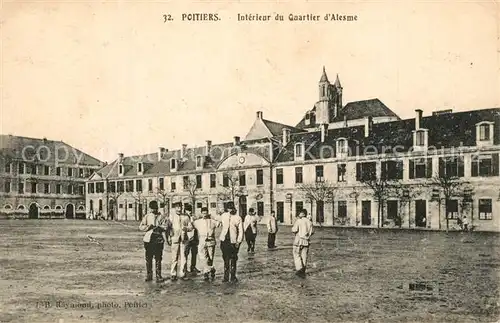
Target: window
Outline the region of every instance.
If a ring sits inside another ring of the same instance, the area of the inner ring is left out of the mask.
[[[44,192],[45,194],[49,194],[50,192],[50,184],[46,183],[44,185]]]
[[[171,170],[175,170],[176,168],[176,164],[177,164],[175,159],[171,159],[170,162],[170,168]]]
[[[137,169],[138,173],[142,173],[143,171],[143,163],[138,163],[137,165]]]
[[[216,186],[216,174],[210,174],[210,188],[215,188]]]
[[[189,188],[189,176],[183,176],[183,189],[186,190]]]
[[[356,180],[359,181],[375,180],[376,178],[376,163],[374,162],[364,162],[362,163],[357,163],[356,166]]]
[[[203,160],[202,156],[197,156],[196,159],[196,167],[198,168],[202,168],[203,166]]]
[[[479,219],[482,220],[492,220],[492,200],[490,199],[479,199]]]
[[[490,140],[491,137],[490,132],[490,124],[483,124],[479,126],[479,137],[481,141],[486,141]]]
[[[31,165],[31,172],[30,170],[31,174],[32,174],[36,175],[37,173],[37,165]]]
[[[124,191],[124,182],[122,181],[118,181],[117,184],[117,192],[119,193],[123,193]]]
[[[116,182],[108,182],[108,192],[115,193],[116,191]]]
[[[338,201],[338,217],[342,218],[346,218],[347,216],[347,202],[345,201]]]
[[[471,176],[475,177],[480,176],[499,176],[499,155],[497,152],[496,154],[480,155],[473,155],[472,158],[471,172]]]
[[[126,192],[133,192],[134,188],[134,184],[133,180],[127,180],[126,183]]]
[[[197,189],[201,189],[202,187],[202,175],[196,175],[196,187]]]
[[[316,181],[317,182],[324,182],[324,169],[323,165],[318,165],[315,167]]]
[[[84,185],[80,185],[78,186],[79,190],[79,195],[84,195]]]
[[[60,184],[56,184],[56,194],[61,194],[62,189],[62,185]],[[90,186],[92,184],[89,184],[89,188]],[[93,189],[92,192],[93,194]]]
[[[295,182],[296,184],[300,184],[303,183],[303,168],[301,167],[295,167]]]
[[[432,176],[432,159],[430,158],[421,158],[417,159],[409,160],[409,177],[410,179],[417,178],[431,178]]]
[[[337,167],[338,178],[338,182],[345,182],[346,180],[346,164],[338,164]]]
[[[246,186],[246,176],[245,171],[239,171],[239,186]]]
[[[463,157],[439,157],[439,177],[443,178],[448,177],[464,177],[464,166]]]
[[[302,201],[296,201],[295,204],[295,213],[297,217],[302,210],[303,210],[304,206]]]
[[[81,178],[85,177],[85,172],[83,168],[79,168],[79,177]]]
[[[229,175],[227,174],[223,174],[223,187],[229,187]]]
[[[171,191],[175,191],[176,189],[176,182],[172,180],[171,183]]]
[[[153,191],[153,181],[152,179],[148,179],[148,191],[151,192]]]
[[[217,203],[215,202],[211,202],[210,204],[210,208],[215,209],[217,207]]]
[[[445,208],[446,206],[446,215],[448,219],[457,219],[458,217],[458,200],[448,200],[446,203]]]
[[[277,170],[276,168],[276,184],[283,184],[283,179],[284,181],[283,174],[283,170],[282,168],[278,168]]]
[[[142,192],[142,181],[141,179],[137,179],[135,185],[136,183],[135,187],[136,185],[136,192]]]
[[[320,223],[324,223],[324,201],[316,201],[316,222]]]
[[[121,209],[123,208],[123,204],[121,202],[119,205],[120,210]]]
[[[124,173],[124,167],[121,163],[119,166],[119,175],[123,175]]]
[[[24,193],[24,183],[19,183],[18,186],[18,193],[20,193],[20,194]]]
[[[128,206],[129,209],[132,209],[133,208],[133,204],[131,203],[129,203]]]
[[[158,178],[158,185],[160,190],[164,190],[164,178],[160,178],[162,177]]]
[[[95,192],[98,193],[103,193],[105,191],[104,182],[98,182],[96,183],[95,184]]]
[[[61,167],[56,167],[56,174],[57,176],[61,176]]]
[[[403,162],[401,161],[383,161],[381,164],[381,178],[385,180],[392,180],[403,179]]]
[[[337,141],[337,152],[342,155],[347,155],[349,151],[348,145],[348,141],[345,139],[340,139],[338,140]]]
[[[387,219],[396,219],[398,215],[398,201],[394,200],[388,200],[387,203]]]
[[[257,201],[257,215],[260,216],[264,216],[264,202],[259,201],[258,203]]]
[[[202,208],[202,203],[201,202],[197,202],[196,204],[196,208]]]
[[[5,171],[6,173],[10,173],[11,171],[11,163],[9,162],[8,161],[5,165]]]
[[[74,194],[74,188],[72,184],[68,184],[68,186],[67,193],[70,194]]]
[[[257,169],[256,172],[256,184],[259,185],[263,185],[263,170],[261,169]]]
[[[73,176],[73,168],[69,167],[68,168],[68,176],[71,177]]]
[[[44,166],[44,175],[50,175],[50,167],[48,166]]]
[[[18,173],[20,174],[24,174],[25,172],[25,167],[24,163],[20,162],[18,166]]]
[[[295,145],[295,158],[303,158],[303,144],[301,143],[299,143]]]
[[[37,183],[31,183],[31,193],[37,193]]]
[[[417,131],[415,134],[415,146],[425,146],[425,138],[426,132],[424,131]]]
[[[4,184],[4,192],[9,193],[10,193],[11,189],[11,183],[8,181],[7,180]]]

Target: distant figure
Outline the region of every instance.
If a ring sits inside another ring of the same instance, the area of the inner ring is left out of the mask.
[[[310,241],[310,237],[313,235],[314,231],[313,225],[311,221],[307,216],[307,211],[303,209],[299,214],[299,218],[295,222],[292,228],[292,233],[294,233],[295,237],[293,245],[293,252],[294,260],[296,271],[296,275],[305,279],[308,256]]]
[[[175,202],[173,206],[176,210],[170,215],[171,231],[170,229],[171,245],[171,280],[176,281],[178,277],[185,279],[186,277],[185,269],[186,263],[185,251],[188,240],[187,233],[193,230],[193,227],[190,218],[182,213],[182,204],[179,202]]]
[[[464,215],[463,218],[462,222],[463,226],[463,230],[466,231],[470,230],[469,229],[468,224],[469,224],[467,216]]]
[[[278,231],[277,221],[275,215],[275,211],[271,211],[271,214],[269,218],[266,223],[267,224],[268,234],[268,239],[267,246],[268,244],[268,249],[272,249],[276,248],[275,242],[276,238],[276,235]]]
[[[222,224],[222,228],[220,236],[221,243],[220,245],[224,262],[224,275],[223,282],[229,282],[229,275],[232,282],[237,282],[236,273],[239,248],[243,238],[243,225],[241,217],[237,213],[233,202],[227,202],[227,211],[220,216],[220,220]]]
[[[255,253],[255,244],[257,233],[257,223],[259,222],[259,218],[256,214],[254,209],[250,207],[249,212],[249,213],[245,218],[243,226],[243,229],[245,233],[245,238],[248,246],[247,251],[249,253]]]
[[[189,268],[189,272],[194,275],[201,273],[196,267],[198,252],[199,239],[197,230],[193,229],[192,231],[187,232],[188,239],[185,250],[186,265],[185,272],[188,272],[188,261],[190,253],[191,255],[191,259],[190,263]],[[185,213],[190,219],[191,222],[193,223],[196,219],[192,213],[192,207],[190,204],[186,204],[184,209]]]
[[[156,201],[150,201],[149,206],[151,213],[146,214],[139,225],[139,229],[146,232],[143,239],[145,251],[146,267],[147,274],[146,279],[147,282],[152,280],[152,263],[153,257],[155,258],[156,270],[156,278],[157,282],[162,282],[163,278],[161,274],[162,266],[162,258],[165,239],[164,240],[163,233],[168,231],[169,227],[169,221],[158,212],[158,205]]]
[[[198,247],[198,253],[201,262],[204,267],[204,280],[209,281],[210,277],[214,280],[216,271],[213,265],[214,256],[216,244],[215,233],[215,229],[220,226],[220,222],[216,220],[211,218],[207,207],[201,208],[202,217],[195,220],[193,224],[198,233],[198,236],[200,241]]]

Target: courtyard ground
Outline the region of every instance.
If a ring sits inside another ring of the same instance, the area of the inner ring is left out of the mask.
[[[241,249],[238,273],[240,282],[235,285],[221,283],[222,263],[220,249],[216,249],[217,279],[209,284],[198,277],[189,281],[167,282],[160,285],[144,282],[144,255],[141,234],[134,223],[75,220],[0,220],[0,254],[1,272],[0,295],[0,322],[286,322],[495,322],[499,316],[500,235],[489,233],[431,232],[425,231],[319,228],[313,237],[309,275],[305,280],[294,278],[290,227],[281,227],[277,238],[278,250],[267,251],[264,227],[258,237],[255,258],[248,259],[244,242]],[[164,255],[164,276],[168,276],[170,259],[168,246]]]

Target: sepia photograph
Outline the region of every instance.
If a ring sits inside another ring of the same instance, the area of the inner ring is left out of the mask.
[[[240,1],[2,0],[0,12],[0,322],[117,322],[371,322],[500,322],[500,5],[495,1]]]

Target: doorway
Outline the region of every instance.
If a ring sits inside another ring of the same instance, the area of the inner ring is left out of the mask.
[[[426,207],[426,200],[416,200],[415,203],[415,226],[418,227],[426,227],[426,221],[427,223],[426,214],[427,214]]]
[[[29,219],[38,219],[39,217],[39,209],[36,203],[32,203],[29,208]]]
[[[368,201],[362,201],[362,214],[361,225],[371,225],[371,201],[367,200]]]
[[[316,222],[319,223],[324,223],[324,202],[322,201],[317,201],[316,204]]]
[[[246,196],[243,195],[239,197],[239,214],[243,220],[244,220],[247,214],[247,200]]]
[[[276,213],[277,221],[281,223],[285,222],[284,221],[284,202],[276,202],[277,208]]]
[[[68,204],[66,207],[66,214],[65,214],[67,219],[74,219],[74,206],[72,204]]]

